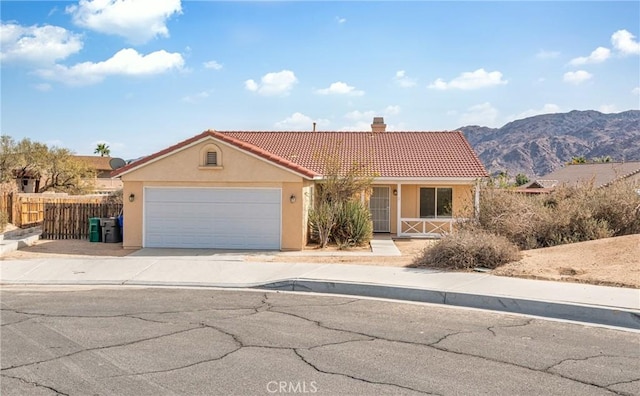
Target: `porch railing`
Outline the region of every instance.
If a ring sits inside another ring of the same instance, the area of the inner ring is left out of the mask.
[[[441,237],[443,234],[452,232],[455,219],[451,218],[449,219],[407,218],[401,218],[401,228],[398,233],[398,236],[405,237]]]

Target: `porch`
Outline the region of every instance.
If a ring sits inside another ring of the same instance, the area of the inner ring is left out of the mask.
[[[479,191],[475,180],[468,180],[447,180],[407,182],[403,182],[392,184],[374,184],[368,199],[368,204],[372,217],[374,232],[395,234],[399,238],[438,238],[453,231],[457,222],[464,218],[469,218],[476,213],[479,203]]]

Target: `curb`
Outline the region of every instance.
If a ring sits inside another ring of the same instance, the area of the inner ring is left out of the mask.
[[[361,283],[352,283],[329,281],[292,279],[275,281],[269,283],[235,284],[191,282],[125,281],[120,280],[58,281],[32,282],[26,281],[0,282],[0,284],[23,285],[78,285],[121,286],[223,288],[244,289],[275,291],[307,292],[323,294],[333,294],[379,298],[427,303],[479,309],[509,313],[521,314],[617,327],[634,330],[640,330],[640,311],[616,307],[589,305],[574,303],[534,300],[506,296],[484,295],[446,291]]]
[[[307,280],[286,280],[253,287],[257,289],[308,292],[372,297],[455,306],[529,315],[597,324],[640,330],[640,311],[631,309],[548,301],[530,300],[506,296],[482,295],[446,291],[368,284],[334,282]]]
[[[19,250],[19,249],[33,244],[40,239],[41,231],[33,234],[22,237],[18,239],[5,239],[0,242],[0,257],[3,257],[7,254]]]

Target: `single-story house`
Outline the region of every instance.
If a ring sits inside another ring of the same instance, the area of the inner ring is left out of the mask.
[[[558,186],[570,186],[582,183],[593,183],[594,187],[599,188],[607,187],[615,182],[623,180],[634,183],[640,187],[640,161],[631,161],[627,162],[615,162],[572,164],[567,165],[539,178],[534,180],[529,183],[519,187],[518,191],[524,193],[535,194],[548,193]]]
[[[287,132],[207,131],[113,171],[112,176],[123,180],[124,219],[123,248],[156,247],[246,249],[301,250],[307,244],[308,213],[314,202],[314,188],[323,181],[323,153],[337,156],[345,166],[364,159],[375,176],[370,194],[366,197],[372,216],[374,232],[395,234],[400,237],[431,236],[450,231],[456,218],[472,215],[477,206],[479,181],[489,175],[461,132],[387,132],[382,117],[375,117],[371,132]]]
[[[122,180],[111,178],[111,173],[113,169],[111,166],[112,157],[106,156],[76,156],[73,158],[84,162],[96,170],[96,174],[95,179],[87,180],[89,182],[93,184],[93,193],[98,194],[105,195],[122,189]]]
[[[93,189],[92,193],[97,194],[108,194],[122,189],[122,182],[118,179],[111,178],[112,167],[110,166],[110,162],[113,158],[106,156],[85,156],[73,155],[74,159],[85,163],[96,171],[95,178],[85,179],[85,182],[90,183]],[[16,172],[16,180],[19,191],[25,193],[39,193],[42,175],[29,170],[25,171]]]

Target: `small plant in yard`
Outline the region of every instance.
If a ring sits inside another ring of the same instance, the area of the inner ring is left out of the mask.
[[[371,217],[369,211],[360,201],[347,201],[340,205],[336,212],[335,225],[333,237],[340,249],[345,249],[351,247],[364,245],[370,240],[373,235]]]
[[[469,227],[447,235],[431,247],[427,247],[412,263],[410,267],[430,267],[452,269],[470,269],[475,267],[496,268],[510,262],[519,261],[521,257],[517,246],[505,238],[480,229],[473,229]]]

